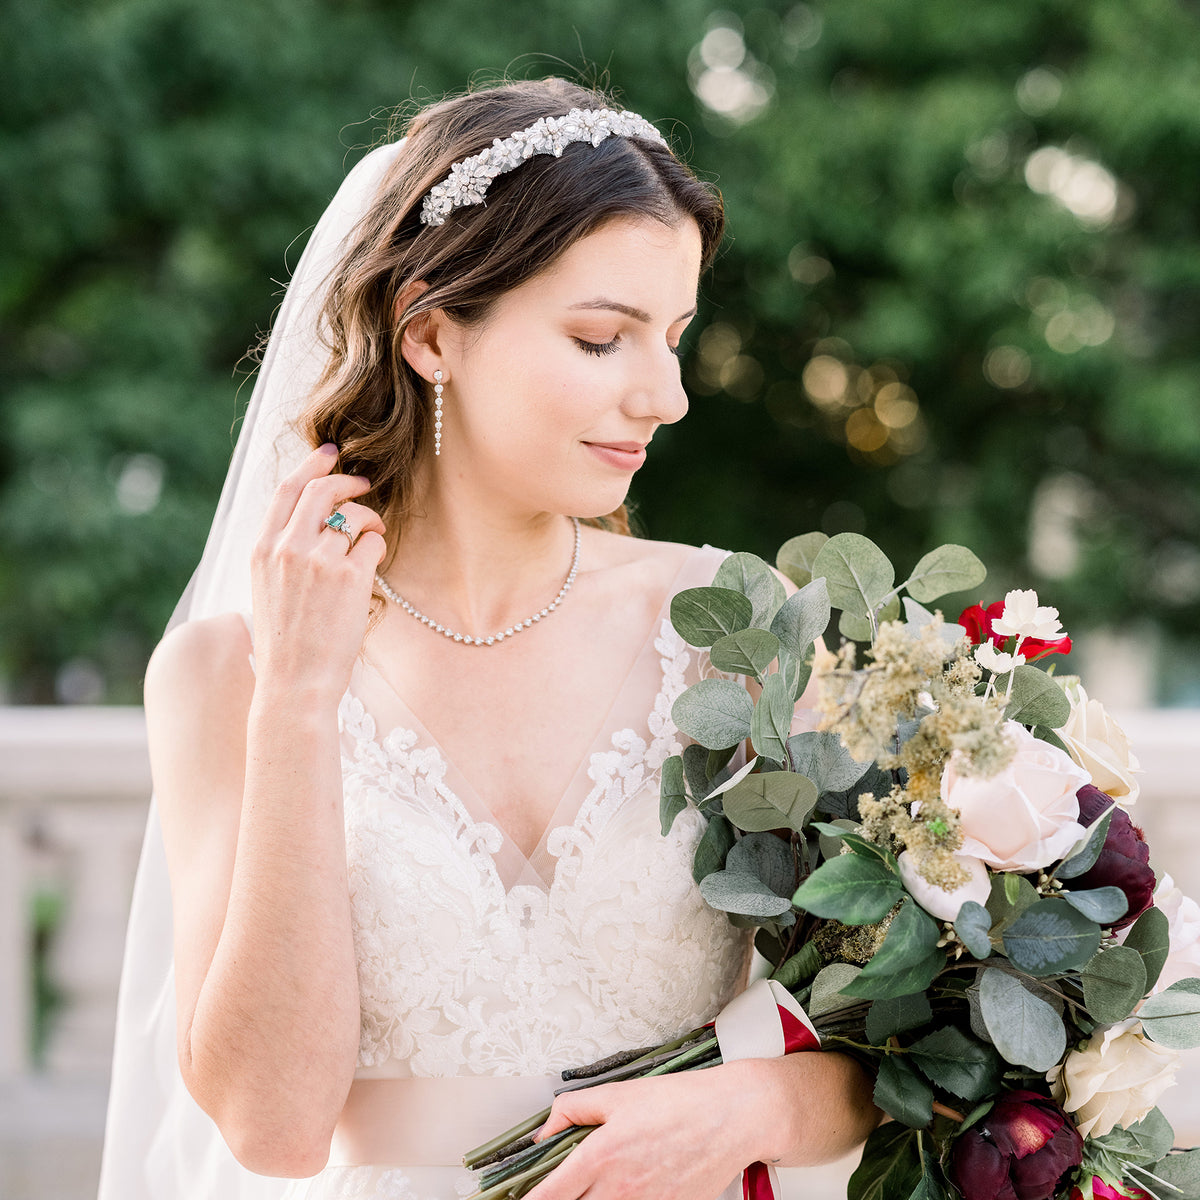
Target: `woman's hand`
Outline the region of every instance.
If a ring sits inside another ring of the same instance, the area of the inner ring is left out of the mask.
[[[754,1111],[753,1092],[744,1091],[748,1073],[739,1069],[743,1064],[730,1064],[690,1073],[600,1085],[559,1095],[539,1136],[539,1141],[572,1125],[599,1125],[547,1178],[527,1194],[528,1200],[652,1200],[715,1200],[757,1154],[764,1111]]]
[[[338,448],[327,444],[314,451],[279,485],[265,516],[252,558],[256,663],[260,679],[266,675],[292,689],[308,689],[341,697],[366,631],[374,574],[386,550],[384,522],[374,510],[351,501],[369,490],[368,479],[334,473]],[[322,522],[336,509],[343,514],[354,544],[340,531],[326,527]]]
[[[527,1194],[529,1200],[702,1200],[714,1200],[751,1162],[764,1161],[786,1166],[815,1165],[836,1160],[864,1141],[882,1116],[872,1103],[872,1082],[853,1059],[837,1052],[808,1052],[771,1059],[745,1059],[689,1073],[601,1085],[559,1095],[538,1137],[542,1140],[572,1125],[598,1125],[550,1175]]]

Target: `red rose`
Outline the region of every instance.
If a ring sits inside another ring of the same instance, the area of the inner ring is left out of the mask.
[[[1112,816],[1104,846],[1094,865],[1086,872],[1069,882],[1071,887],[1081,890],[1115,885],[1125,894],[1128,904],[1126,914],[1112,925],[1112,929],[1121,929],[1132,923],[1151,905],[1156,884],[1155,875],[1149,864],[1150,851],[1141,830],[1134,825],[1125,811],[1115,807],[1110,796],[1089,784],[1078,790],[1079,823],[1086,827],[1092,824],[1112,807]]]
[[[996,601],[985,609],[979,604],[972,605],[963,611],[957,623],[964,627],[972,644],[977,645],[989,640],[997,650],[1004,651],[1008,642],[1013,640],[992,632],[992,623],[1003,615],[1004,601]],[[1073,643],[1068,635],[1062,638],[1050,641],[1026,637],[1021,643],[1019,652],[1028,663],[1055,653],[1069,654]]]
[[[1150,1200],[1146,1193],[1134,1185],[1123,1182],[1115,1186],[1107,1184],[1098,1176],[1093,1176],[1092,1181],[1093,1194],[1094,1200]],[[1084,1200],[1084,1194],[1079,1187],[1075,1187],[1071,1194],[1071,1200]]]
[[[1083,1139],[1062,1109],[1050,1099],[1033,1091],[1017,1090],[1002,1098],[984,1119],[957,1138],[952,1151],[950,1178],[966,1200],[1052,1200],[1065,1174],[1082,1161]]]

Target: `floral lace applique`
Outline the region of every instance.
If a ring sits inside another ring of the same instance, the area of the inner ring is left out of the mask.
[[[415,732],[398,728],[380,740],[372,715],[348,692],[341,705],[347,846],[362,1012],[360,1067],[391,1066],[416,1076],[549,1074],[632,1045],[649,1044],[707,1020],[728,1000],[739,979],[747,939],[704,903],[691,876],[691,859],[705,823],[695,810],[684,811],[666,839],[659,830],[658,794],[661,763],[681,745],[669,711],[690,676],[705,669],[706,655],[695,656],[665,619],[654,645],[662,666],[661,685],[642,731],[622,729],[588,763],[592,786],[573,823],[551,830],[546,849],[558,861],[550,888],[524,884],[505,890],[493,861],[505,836],[494,823],[474,821],[445,781],[447,764],[437,748],[421,745]]]

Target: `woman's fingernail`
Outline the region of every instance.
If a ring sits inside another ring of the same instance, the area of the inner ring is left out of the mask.
[[[326,443],[319,447],[319,453],[332,457],[336,457],[338,453],[338,449],[336,445],[332,443]]]

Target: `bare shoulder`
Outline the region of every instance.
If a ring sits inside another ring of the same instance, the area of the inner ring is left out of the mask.
[[[231,612],[179,625],[165,636],[155,650],[148,665],[145,683],[145,698],[148,709],[206,702],[225,703],[252,694],[254,682],[250,659],[252,643],[245,621],[239,614]]]
[[[587,546],[594,569],[609,576],[617,587],[633,587],[639,590],[660,591],[670,585],[688,561],[701,552],[700,548],[680,543],[657,541],[590,529]]]

